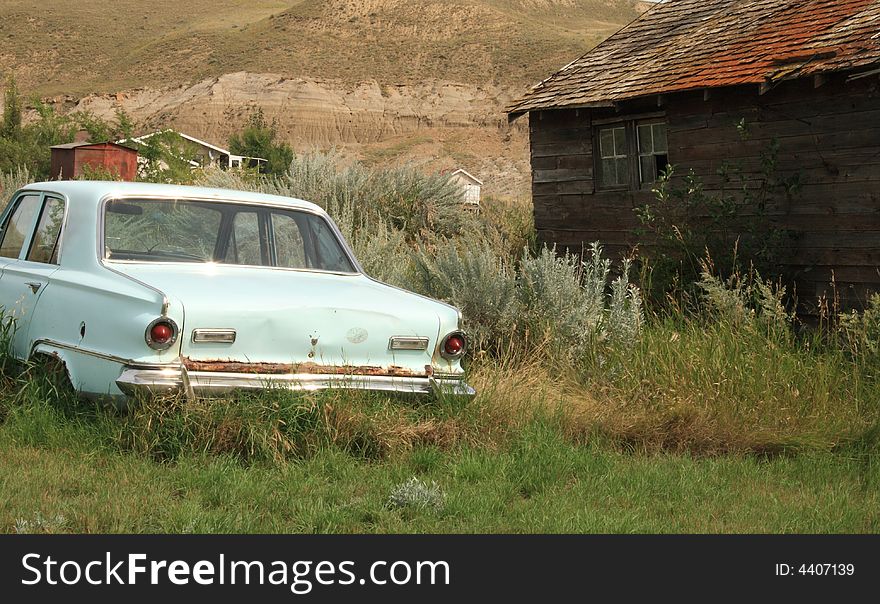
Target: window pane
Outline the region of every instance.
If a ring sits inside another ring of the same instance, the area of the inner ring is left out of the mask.
[[[27,259],[34,262],[47,263],[57,263],[56,252],[57,244],[61,230],[65,206],[62,200],[55,198],[47,198]]]
[[[666,123],[658,123],[652,125],[654,152],[657,153],[667,153],[666,127]]]
[[[616,164],[614,159],[603,159],[601,166],[602,167],[601,174],[601,184],[604,186],[612,186],[616,184]]]
[[[625,135],[625,130],[623,127],[613,128],[614,135],[615,153],[616,156],[623,156],[627,155],[627,149]]]
[[[256,212],[237,212],[234,217],[231,237],[224,261],[230,264],[238,264],[258,266],[263,264],[262,260],[258,216]]]
[[[667,169],[668,165],[668,156],[665,154],[654,154],[656,173],[659,178],[660,174]]]
[[[617,180],[616,184],[621,185],[625,185],[629,183],[629,160],[626,158],[616,158],[617,174]]]
[[[643,154],[653,152],[652,129],[652,125],[640,125],[637,127],[638,133],[639,152]]]
[[[296,220],[289,214],[272,213],[272,221],[276,252],[277,266],[287,268],[308,268],[305,257],[303,238]]]
[[[3,233],[3,239],[0,243],[0,256],[11,258],[18,258],[25,240],[30,232],[38,210],[40,197],[36,195],[27,195],[19,199],[18,205],[11,216]]]
[[[644,155],[640,157],[640,173],[641,185],[653,183],[656,179],[657,175],[655,164],[655,156],[651,155]]]
[[[349,260],[335,234],[323,218],[313,215],[308,215],[307,218],[309,222],[318,257],[314,267],[323,270],[342,272],[354,272],[354,268]]]
[[[603,129],[599,131],[600,151],[600,157],[603,158],[613,157],[614,153],[614,145],[612,129]]]
[[[105,213],[105,253],[108,258],[127,260],[205,262],[212,260],[221,220],[221,211],[205,203],[181,201],[125,200],[108,203]]]

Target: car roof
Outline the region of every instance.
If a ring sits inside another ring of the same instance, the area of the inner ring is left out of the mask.
[[[180,199],[201,199],[221,202],[225,201],[232,202],[240,201],[284,206],[316,212],[324,212],[318,205],[297,198],[238,190],[193,186],[134,182],[67,180],[60,180],[32,183],[27,185],[21,190],[37,190],[47,192],[53,192],[72,197],[89,197],[97,202],[107,197],[131,197],[141,195],[149,197],[166,197]]]

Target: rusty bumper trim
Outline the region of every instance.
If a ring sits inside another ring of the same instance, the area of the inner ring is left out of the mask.
[[[348,375],[371,376],[416,377],[427,377],[425,373],[419,373],[407,368],[393,365],[384,367],[368,365],[363,366],[345,365],[321,365],[313,362],[297,363],[282,363],[246,362],[215,360],[200,361],[184,357],[182,361],[184,367],[190,372],[277,375],[305,374],[316,375]]]
[[[475,395],[475,390],[460,379],[440,378],[420,376],[370,375],[326,373],[262,374],[245,373],[192,371],[178,368],[152,369],[125,368],[116,383],[126,395],[147,394],[165,394],[181,392],[191,395],[204,395],[219,394],[236,390],[256,390],[276,388],[303,391],[311,391],[332,388],[338,388],[414,394],[442,394],[471,397]]]

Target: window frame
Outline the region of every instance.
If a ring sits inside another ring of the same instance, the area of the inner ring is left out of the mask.
[[[635,139],[634,144],[636,148],[636,156],[637,178],[638,188],[644,190],[654,186],[657,180],[647,183],[642,183],[642,165],[641,161],[643,157],[663,155],[655,152],[652,148],[652,153],[643,153],[641,149],[641,141],[639,135],[639,127],[661,124],[665,126],[665,130],[666,164],[669,164],[668,126],[668,122],[664,119],[642,119],[633,121],[633,127],[635,134]],[[653,128],[651,128],[652,135],[652,147],[654,146],[654,139]]]
[[[0,219],[0,242],[5,238],[6,230],[10,221],[25,197],[38,197],[37,210],[20,249],[17,257],[2,256],[10,262],[20,261],[49,266],[60,266],[63,249],[64,234],[68,220],[69,204],[66,196],[55,193],[37,190],[29,190],[25,189],[17,192],[8,204]],[[39,226],[46,206],[49,200],[61,201],[64,207],[61,226],[54,248],[53,256],[54,262],[46,263],[28,259],[35,239],[36,231]]]
[[[641,180],[641,156],[638,137],[638,125],[644,125],[662,123],[667,126],[667,163],[669,163],[668,120],[665,114],[645,114],[594,120],[592,124],[592,152],[594,171],[594,191],[599,192],[634,192],[650,190],[656,181],[642,185]],[[601,133],[605,130],[622,127],[624,130],[628,180],[626,184],[603,185],[603,175],[601,141]]]
[[[27,251],[21,259],[27,262],[50,266],[60,266],[60,262],[63,236],[67,219],[68,204],[66,199],[58,195],[43,193],[40,205],[40,209],[32,229],[31,235],[27,245]],[[63,208],[60,227],[52,251],[49,262],[44,262],[37,260],[31,260],[30,256],[37,238],[37,233],[49,203],[54,200],[63,203]]]
[[[99,202],[98,213],[99,229],[96,250],[97,259],[103,265],[116,263],[125,264],[140,263],[140,260],[106,258],[104,249],[106,237],[105,221],[107,205],[113,201],[126,202],[150,201],[169,202],[177,201],[184,202],[200,202],[209,204],[250,206],[258,215],[261,244],[261,252],[269,252],[275,245],[270,239],[271,224],[269,214],[276,211],[281,212],[310,214],[323,221],[334,237],[352,268],[352,272],[348,272],[310,268],[291,268],[274,266],[272,258],[264,258],[265,265],[232,264],[220,263],[225,267],[238,267],[332,274],[349,276],[354,275],[365,275],[363,269],[337,225],[322,212],[305,207],[301,207],[235,198],[214,199],[210,198],[131,194],[127,195],[108,195]],[[221,223],[214,253],[216,259],[222,245],[228,238],[229,232]],[[182,264],[176,261],[150,261],[149,264]],[[195,265],[201,263],[185,263]]]

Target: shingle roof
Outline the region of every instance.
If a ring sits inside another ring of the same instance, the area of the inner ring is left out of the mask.
[[[596,47],[534,87],[506,108],[511,118],[532,110],[568,107],[610,106],[615,102],[643,96],[732,85],[769,83],[816,74],[855,69],[880,64],[880,0],[668,0],[651,9]]]

